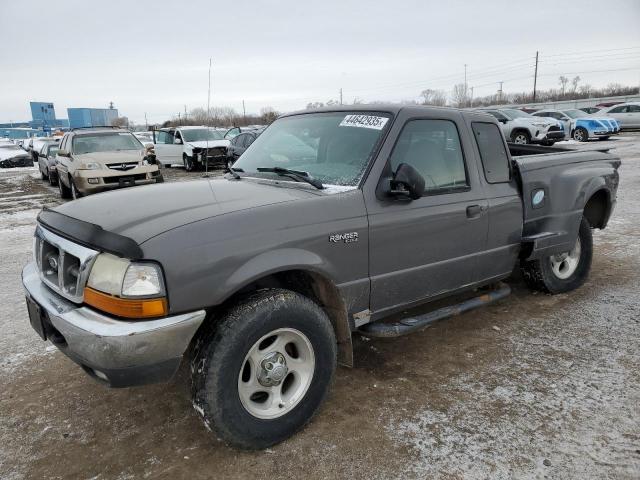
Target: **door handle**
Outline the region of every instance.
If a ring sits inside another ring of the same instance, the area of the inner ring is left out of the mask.
[[[471,205],[466,208],[466,214],[468,218],[476,218],[480,216],[484,211],[485,209],[486,208],[480,205]]]

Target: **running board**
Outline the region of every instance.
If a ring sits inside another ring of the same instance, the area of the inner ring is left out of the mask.
[[[511,293],[511,289],[507,284],[499,283],[495,288],[487,293],[464,301],[460,303],[438,309],[420,316],[402,319],[393,323],[387,323],[383,320],[366,324],[359,328],[358,332],[367,337],[388,338],[403,336],[417,331],[437,321],[461,314],[479,307],[493,303],[506,297]]]

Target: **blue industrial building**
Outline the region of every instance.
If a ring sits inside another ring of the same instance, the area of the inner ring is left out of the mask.
[[[56,118],[54,106],[52,102],[30,102],[32,117],[31,127],[34,128],[50,129],[56,126]]]
[[[90,127],[101,126],[108,126],[112,125],[112,121],[118,117],[118,110],[114,108],[105,109],[87,108],[68,108],[67,110],[70,128]]]

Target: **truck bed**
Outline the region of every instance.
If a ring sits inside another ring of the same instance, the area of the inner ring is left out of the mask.
[[[534,259],[571,250],[575,242],[582,217],[588,207],[596,209],[604,220],[592,223],[593,227],[604,228],[614,206],[619,177],[617,171],[621,163],[618,157],[610,153],[608,148],[601,148],[590,150],[579,150],[567,148],[508,144],[522,192],[524,208],[523,241],[527,247],[523,251],[526,258]]]

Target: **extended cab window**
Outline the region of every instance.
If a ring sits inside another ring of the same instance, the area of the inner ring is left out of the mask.
[[[405,125],[400,135],[390,158],[391,168],[395,172],[400,164],[405,163],[410,165],[420,173],[425,180],[425,194],[431,194],[468,186],[463,154],[457,129],[453,121],[443,120],[412,120]]]
[[[472,122],[472,127],[476,140],[480,154],[486,180],[490,183],[510,182],[510,174],[509,161],[501,134],[497,125],[490,123],[476,122]]]

